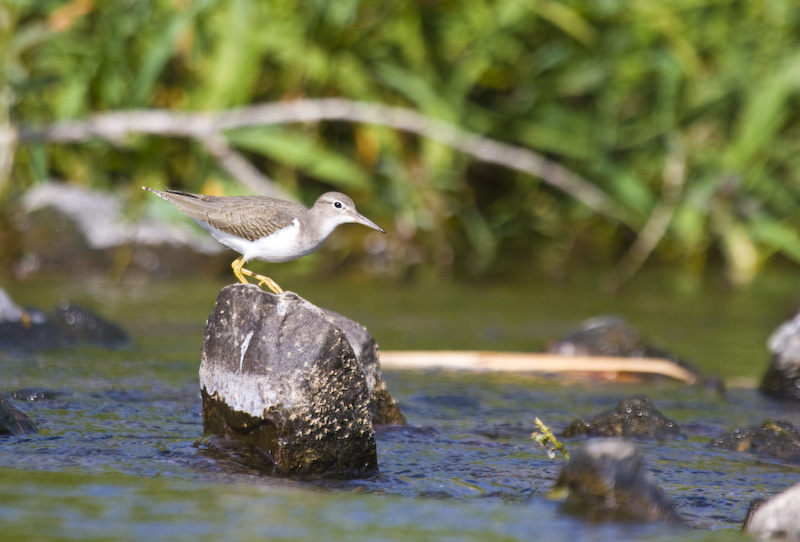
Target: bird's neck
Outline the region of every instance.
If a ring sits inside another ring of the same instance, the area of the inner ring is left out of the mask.
[[[330,221],[320,220],[315,220],[310,215],[305,222],[301,226],[300,235],[308,245],[313,245],[315,249],[322,245],[336,228],[339,224]]]

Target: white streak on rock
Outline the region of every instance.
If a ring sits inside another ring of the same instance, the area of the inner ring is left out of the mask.
[[[242,372],[243,366],[243,360],[248,347],[251,340],[254,334],[254,331],[250,331],[246,336],[240,348],[240,373]]]

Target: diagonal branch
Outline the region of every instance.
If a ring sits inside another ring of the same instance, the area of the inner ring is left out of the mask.
[[[685,183],[686,171],[686,159],[684,151],[680,144],[674,142],[672,150],[669,154],[664,168],[661,198],[653,209],[647,222],[639,232],[635,241],[617,265],[611,276],[607,278],[606,283],[607,289],[616,290],[633,276],[649,256],[663,237],[675,213]]]
[[[463,130],[455,126],[408,109],[336,98],[262,104],[214,113],[184,113],[165,110],[140,110],[115,112],[95,115],[89,120],[57,123],[40,129],[23,129],[20,133],[20,141],[40,141],[77,142],[97,137],[119,142],[131,133],[144,133],[193,138],[207,145],[210,140],[218,144],[223,131],[249,126],[328,121],[342,121],[383,125],[436,140],[484,162],[493,163],[537,177],[553,187],[566,193],[598,213],[613,219],[627,222],[627,214],[608,195],[584,178],[558,163],[528,149],[498,141]],[[251,182],[242,178],[240,172],[236,177],[253,189]],[[223,156],[231,160],[233,155],[224,151]]]
[[[270,178],[264,174],[243,156],[232,148],[224,137],[214,131],[204,135],[196,137],[205,147],[210,154],[216,158],[221,167],[233,177],[249,188],[253,193],[281,199],[294,199]]]
[[[283,103],[256,105],[221,113],[214,124],[219,129],[230,129],[257,124],[269,125],[326,120],[336,120],[384,125],[403,131],[417,134],[438,141],[485,162],[496,164],[538,177],[555,188],[567,193],[588,207],[603,215],[620,220],[624,213],[611,198],[587,180],[562,165],[526,148],[504,143],[463,130],[449,123],[432,118],[408,109],[336,98],[315,100],[301,100]]]

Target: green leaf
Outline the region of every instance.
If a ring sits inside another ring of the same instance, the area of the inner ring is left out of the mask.
[[[370,178],[369,174],[355,162],[339,153],[331,150],[309,137],[287,131],[268,128],[249,128],[226,133],[229,141],[238,147],[261,154],[274,160],[298,169],[309,175],[343,188],[367,186]]]
[[[796,55],[773,72],[766,78],[751,87],[744,110],[738,123],[736,136],[729,147],[725,157],[729,166],[736,170],[745,168],[759,151],[774,141],[779,128],[794,114],[794,109],[789,102],[790,95],[800,87],[800,55]]]
[[[694,251],[702,249],[706,242],[707,222],[708,224],[707,213],[689,204],[685,204],[678,207],[675,212],[669,227],[670,230],[682,246],[690,251]]]
[[[495,255],[497,250],[497,241],[491,229],[479,211],[473,206],[468,206],[463,209],[459,217],[465,234],[471,245],[474,251],[474,259],[473,263],[477,271],[484,269],[491,262]]]
[[[592,127],[590,121],[583,116],[568,111],[557,106],[547,108],[533,122],[523,121],[515,123],[516,132],[515,137],[530,148],[538,151],[555,153],[563,157],[586,160],[592,158],[596,152],[596,144],[592,139]]]
[[[253,44],[263,25],[259,18],[258,4],[245,0],[235,0],[219,4],[225,6],[224,11],[216,13],[215,29],[218,33],[215,40],[216,46],[209,58],[207,76],[199,102],[201,108],[223,108],[247,103],[252,98],[252,89],[256,82],[260,73],[260,50]]]
[[[426,113],[437,118],[451,122],[457,122],[459,118],[456,108],[432,86],[432,82],[399,66],[387,63],[381,63],[376,66],[376,73],[386,85],[393,88],[402,94],[410,101]]]
[[[797,262],[800,262],[800,238],[796,229],[775,220],[767,218],[763,218],[750,223],[748,228],[756,241],[763,243],[771,248],[780,252],[787,257]]]
[[[189,9],[179,14],[171,21],[157,40],[148,47],[144,54],[144,60],[134,84],[131,101],[132,105],[141,107],[147,104],[147,98],[165,67],[175,52],[175,43],[180,35],[203,9],[210,4],[209,0],[194,1]]]
[[[598,35],[597,30],[575,10],[571,9],[562,2],[552,1],[540,1],[532,3],[532,8],[542,17],[560,29],[568,35],[587,46],[591,46],[596,42]]]
[[[648,216],[656,202],[654,194],[648,189],[647,185],[633,171],[620,170],[611,176],[610,183],[610,192],[617,196],[615,199],[627,207],[635,210],[642,216]]]
[[[751,282],[757,271],[759,260],[759,254],[747,227],[741,223],[731,223],[720,233],[721,247],[726,260],[726,270],[730,280],[736,285],[742,285]]]

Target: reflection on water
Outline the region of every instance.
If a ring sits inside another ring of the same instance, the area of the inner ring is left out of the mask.
[[[384,378],[413,426],[377,429],[380,475],[367,480],[307,483],[267,478],[203,453],[198,371],[204,324],[222,284],[206,282],[160,282],[139,287],[40,281],[3,285],[18,302],[48,309],[65,297],[123,325],[134,338],[135,346],[125,350],[82,349],[1,356],[2,391],[35,387],[60,391],[30,402],[14,402],[40,426],[39,435],[0,438],[0,524],[11,539],[205,540],[262,538],[375,540],[448,539],[720,540],[734,538],[752,498],[770,495],[798,481],[795,468],[707,447],[710,438],[737,426],[756,425],[767,419],[784,419],[800,425],[799,409],[762,399],[753,389],[733,387],[723,396],[698,388],[677,385],[560,381],[525,375],[388,372]],[[766,337],[800,302],[800,284],[781,274],[766,278],[746,292],[730,292],[717,286],[665,275],[643,275],[618,296],[598,292],[593,278],[555,284],[532,280],[492,285],[400,286],[373,280],[363,282],[291,280],[285,284],[311,301],[364,323],[384,349],[536,350],[590,316],[609,313],[623,316],[655,344],[690,359],[708,373],[757,379],[767,366]],[[662,413],[682,425],[684,438],[663,442],[640,442],[654,475],[694,529],[684,531],[628,524],[593,525],[563,514],[544,497],[560,467],[529,441],[537,415],[558,432],[575,419],[600,413],[633,393],[647,393]]]

